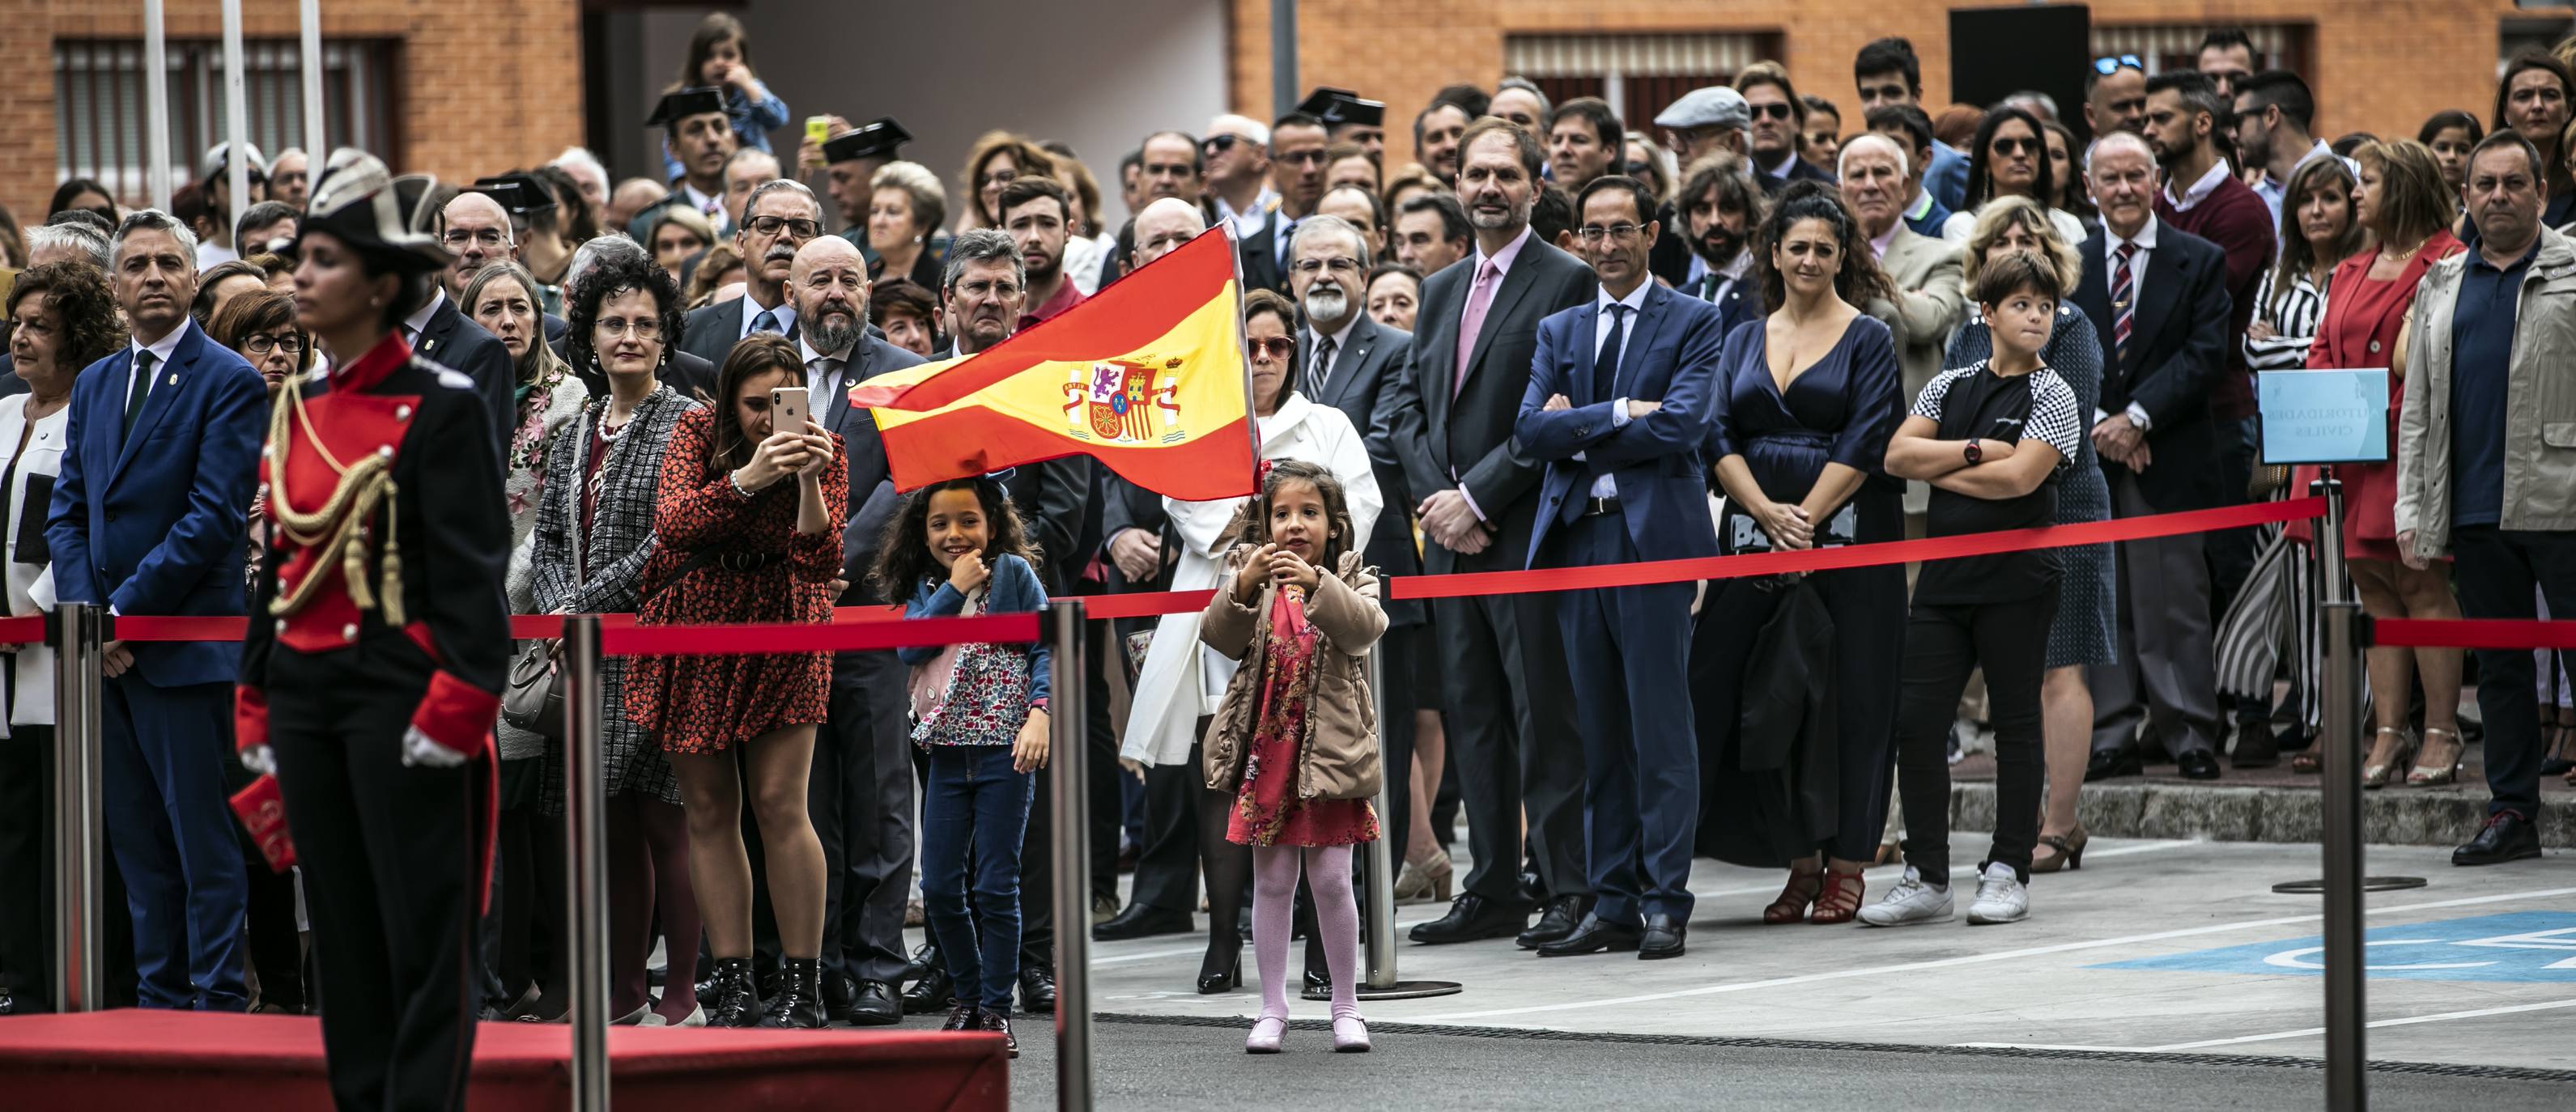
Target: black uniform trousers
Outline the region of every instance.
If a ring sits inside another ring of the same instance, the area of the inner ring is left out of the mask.
[[[2545,597],[2552,618],[2576,617],[2576,532],[2508,531],[2487,524],[2455,528],[2451,543],[2460,603],[2465,618],[2493,620],[2530,620],[2536,616],[2536,598]],[[2540,734],[2533,651],[2527,649],[2476,650],[2478,676],[2477,693],[2485,735],[2485,768],[2491,795],[2489,815],[2510,809],[2537,823],[2540,803],[2540,766],[2547,756]]]
[[[348,649],[310,656],[279,645],[268,662],[269,730],[290,829],[302,870],[323,1002],[322,1027],[334,1100],[341,1109],[427,1110],[464,1108],[478,1010],[476,838],[481,830],[479,764],[451,768],[405,767],[401,741],[434,669],[418,645],[394,632]]]
[[[907,723],[906,669],[891,651],[839,653],[834,662],[828,720],[818,731],[808,808],[826,858],[827,898],[821,957],[826,968],[857,979],[897,983],[905,963],[903,924],[914,864],[914,798]]]

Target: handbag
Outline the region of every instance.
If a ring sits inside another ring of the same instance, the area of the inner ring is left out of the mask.
[[[502,720],[510,725],[555,740],[563,739],[563,686],[557,645],[541,639],[530,643],[513,662],[506,679],[501,708]],[[574,578],[577,584],[587,573],[583,553],[584,541],[579,502],[580,482],[565,484],[570,524],[568,531],[573,557]],[[591,441],[587,410],[577,424],[575,443],[586,447]]]

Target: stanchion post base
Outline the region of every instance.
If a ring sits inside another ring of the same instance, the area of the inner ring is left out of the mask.
[[[2361,891],[2370,892],[2407,890],[2425,888],[2429,883],[2425,878],[2401,876],[2378,876],[2362,878]],[[2277,894],[2317,895],[2326,891],[2326,881],[2321,878],[2277,883],[2270,890]]]
[[[1364,984],[1355,992],[1358,1000],[1387,1000],[1425,998],[1459,994],[1464,988],[1459,982],[1419,980],[1415,981],[1400,980],[1385,988],[1373,988]],[[1301,999],[1312,1001],[1328,1001],[1331,997],[1329,991],[1300,990]]]

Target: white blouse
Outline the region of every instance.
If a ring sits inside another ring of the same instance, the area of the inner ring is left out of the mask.
[[[67,441],[69,405],[30,424],[24,414],[31,395],[22,394],[0,399],[0,468],[14,457],[16,466],[7,472],[5,492],[5,534],[0,534],[8,558],[0,576],[5,582],[8,614],[15,616],[50,612],[57,602],[44,536],[51,500],[50,494]],[[16,697],[6,708],[5,724],[49,725],[54,722],[53,653],[41,640],[14,650]]]

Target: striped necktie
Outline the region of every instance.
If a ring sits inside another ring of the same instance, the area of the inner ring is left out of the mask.
[[[2133,261],[2138,249],[2134,241],[2123,241],[2116,250],[2117,259],[2111,282],[2111,297],[2114,316],[2113,338],[2116,364],[2125,369],[2132,329],[2135,299]]]

